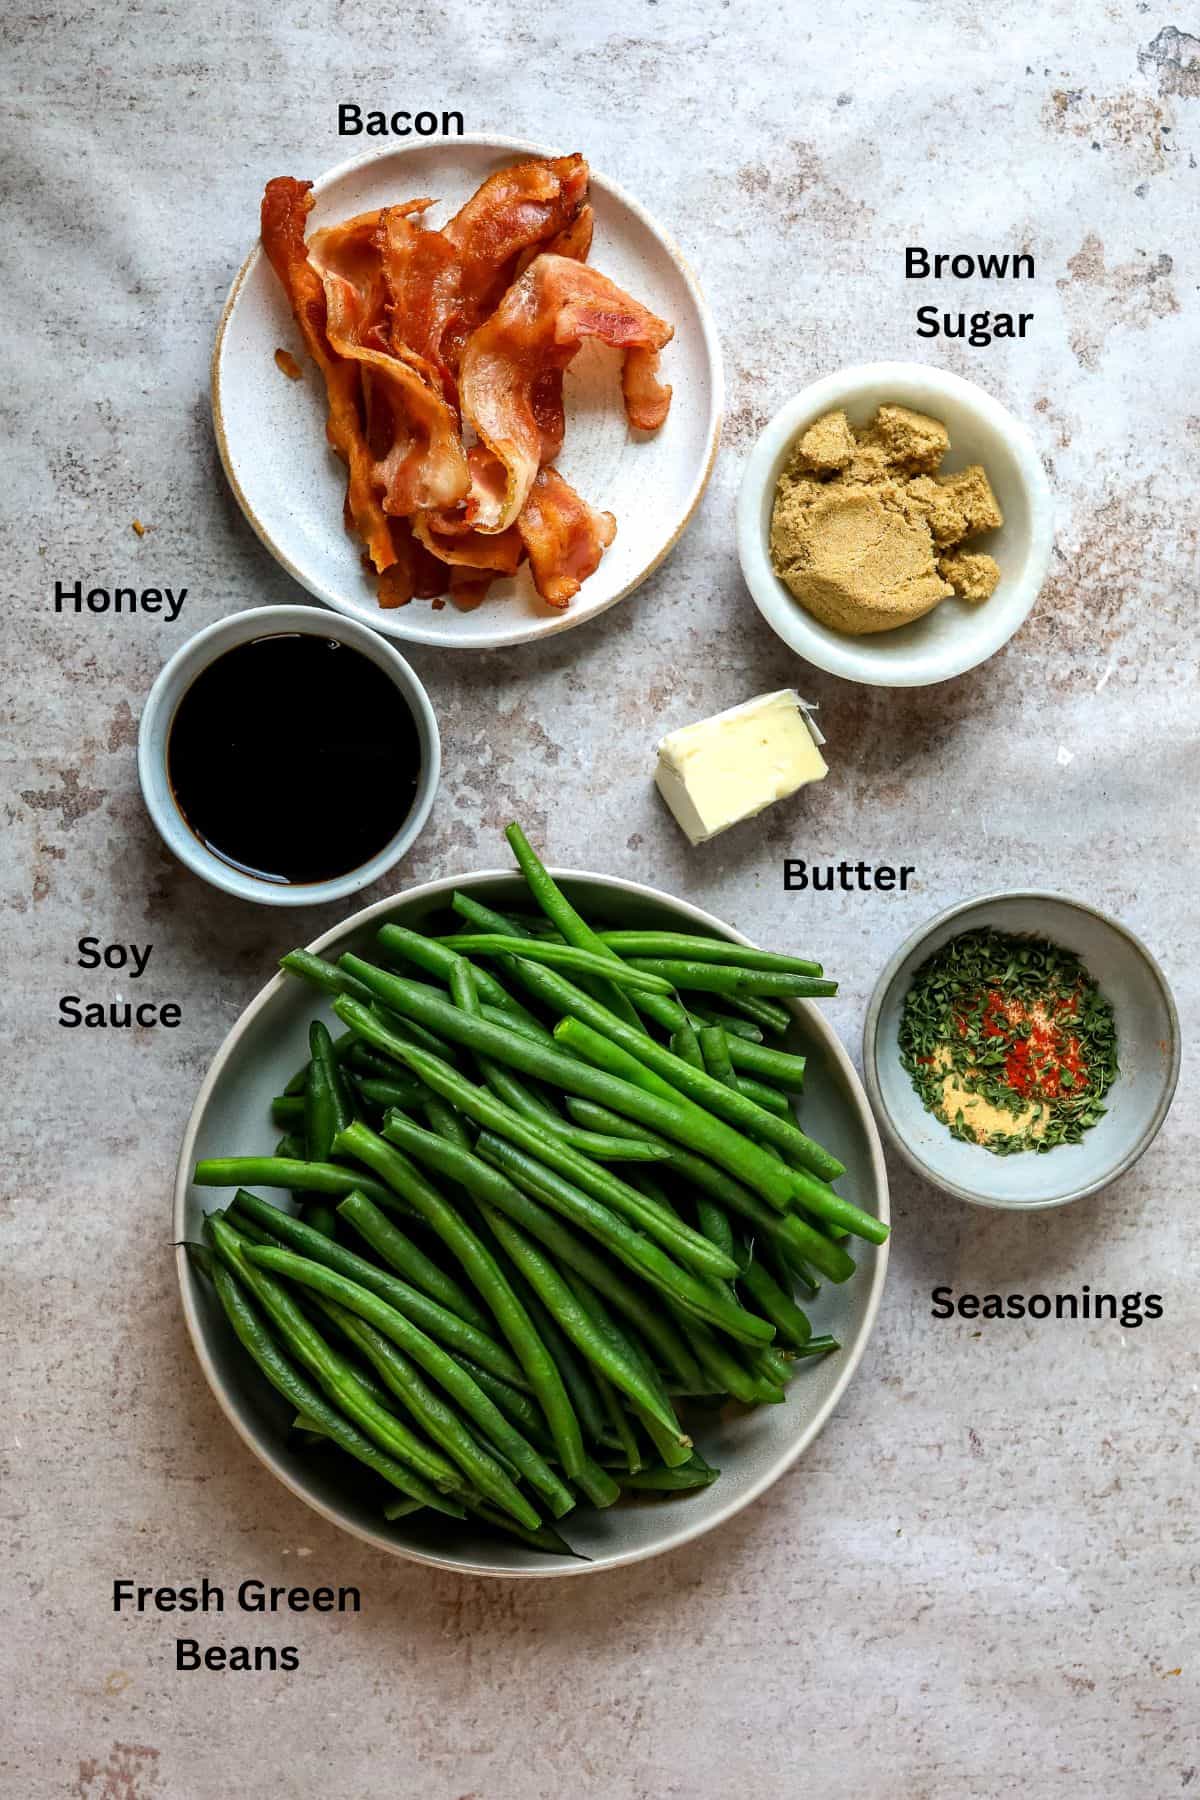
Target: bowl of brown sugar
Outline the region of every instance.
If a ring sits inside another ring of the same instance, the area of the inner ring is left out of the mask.
[[[747,462],[738,503],[738,547],[745,580],[769,626],[806,661],[848,679],[883,686],[922,686],[952,678],[988,659],[1014,634],[1028,615],[1045,580],[1053,540],[1050,487],[1030,433],[998,400],[959,376],[916,363],[878,363],[845,369],[802,390],[766,426]]]

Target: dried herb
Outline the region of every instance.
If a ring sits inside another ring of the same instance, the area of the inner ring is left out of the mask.
[[[924,1105],[947,1125],[952,1135],[1003,1156],[1030,1149],[1041,1154],[1063,1143],[1076,1143],[1104,1114],[1103,1098],[1119,1071],[1114,1013],[1078,956],[1046,940],[983,929],[964,933],[949,941],[916,971],[904,1004],[899,1034],[900,1059]],[[1012,1127],[983,1128],[970,1117],[978,1109],[971,1096],[1013,1118]]]

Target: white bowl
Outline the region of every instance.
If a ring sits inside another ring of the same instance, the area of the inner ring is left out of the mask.
[[[866,684],[895,687],[923,686],[952,678],[982,663],[1007,642],[1027,617],[1046,579],[1053,538],[1052,505],[1047,478],[1030,433],[1009,411],[977,385],[950,373],[918,363],[884,362],[846,368],[805,388],[775,415],[756,442],[744,472],[737,508],[737,541],[743,574],[759,611],[779,637],[808,662],[844,678]],[[950,434],[950,450],[941,468],[949,473],[975,462],[983,465],[1005,518],[1002,528],[969,543],[996,558],[1002,578],[993,596],[978,606],[952,596],[920,619],[891,631],[856,637],[829,629],[803,608],[772,568],[769,539],[776,486],[795,439],[818,417],[836,408],[846,411],[852,425],[866,425],[880,404],[900,404],[942,419]]]
[[[212,1291],[180,1248],[176,1262],[186,1322],[202,1369],[219,1403],[246,1444],[287,1487],[326,1519],[385,1552],[472,1574],[544,1577],[574,1575],[640,1560],[686,1543],[730,1518],[760,1495],[792,1465],[826,1422],[853,1376],[876,1318],[884,1282],[888,1248],[854,1243],[858,1272],[842,1287],[827,1283],[808,1310],[815,1331],[836,1334],[842,1349],[797,1370],[785,1402],[735,1416],[714,1416],[697,1434],[698,1447],[723,1473],[710,1488],[667,1501],[654,1497],[569,1516],[562,1529],[587,1562],[539,1554],[518,1544],[475,1535],[466,1525],[443,1528],[418,1516],[392,1523],[383,1519],[347,1470],[302,1452],[289,1430],[291,1411],[250,1363],[231,1333]],[[174,1241],[199,1240],[204,1212],[228,1202],[228,1192],[192,1186],[196,1159],[224,1154],[268,1154],[279,1132],[270,1121],[270,1102],[305,1059],[308,1020],[328,1015],[322,997],[295,980],[276,975],[249,1005],[224,1041],[201,1087],[183,1138],[175,1182]],[[853,1065],[817,1006],[804,1001],[791,1004],[795,1020],[788,1044],[809,1057],[801,1115],[805,1127],[848,1165],[838,1190],[886,1223],[889,1217],[887,1179],[878,1132]],[[501,909],[525,897],[524,881],[514,871],[492,871],[428,883],[371,905],[319,937],[311,948],[333,960],[349,948],[370,957],[379,925],[390,918],[421,929],[440,913],[450,930],[449,898],[457,887]],[[705,932],[744,944],[750,941],[714,916],[642,884],[581,872],[554,870],[567,892],[591,919],[619,926],[656,926]]]
[[[216,887],[244,899],[266,905],[289,907],[323,904],[354,894],[387,872],[410,848],[429,817],[440,774],[440,737],[436,718],[426,691],[407,661],[378,635],[359,624],[303,605],[251,609],[221,620],[197,633],[172,656],[153,683],[141,716],[138,739],[138,772],[145,804],[164,843],[191,870]],[[172,721],[180,700],[204,668],[235,647],[260,637],[299,632],[352,646],[388,675],[407,703],[417,731],[421,760],[413,806],[399,831],[376,855],[347,874],[321,882],[284,885],[262,880],[238,870],[212,853],[192,832],[177,806],[167,774],[167,746]]]
[[[621,401],[619,360],[612,351],[586,343],[565,375],[566,437],[556,465],[589,503],[616,516],[617,534],[598,567],[565,610],[550,608],[536,596],[527,568],[494,583],[482,605],[468,612],[419,600],[390,611],[378,606],[375,579],[362,568],[361,545],[342,523],[345,471],[326,443],[324,387],[305,351],[280,286],[257,243],[234,281],[219,323],[212,363],[212,402],[217,443],[226,475],[248,522],[282,566],[319,600],[390,637],[455,649],[488,649],[538,639],[580,625],[634,591],[669,554],[693,514],[712,470],[724,407],[720,340],[693,273],[664,229],[617,185],[593,170],[589,196],[596,215],[591,263],[676,328],[662,358],[663,378],[674,388],[670,413],[657,433],[635,435],[627,426]],[[428,219],[439,225],[493,172],[516,161],[560,152],[513,138],[482,135],[376,149],[340,165],[315,181],[310,230],[419,194],[437,198]],[[304,374],[300,382],[286,379],[273,361],[276,347],[291,347]]]
[[[953,907],[913,934],[887,965],[874,990],[864,1025],[864,1072],[873,1107],[900,1155],[916,1173],[950,1195],[980,1206],[1025,1210],[1059,1206],[1097,1192],[1130,1168],[1150,1145],[1167,1115],[1179,1076],[1180,1048],[1177,1012],[1163,972],[1146,946],[1118,921],[1082,903],[1052,893],[1026,892],[991,895]],[[1079,955],[1115,1012],[1119,1074],[1105,1098],[1106,1115],[1075,1144],[1062,1144],[1044,1154],[1022,1153],[1003,1157],[951,1136],[946,1126],[924,1107],[900,1061],[898,1036],[904,1000],[916,969],[954,936],[983,927],[1047,939]]]

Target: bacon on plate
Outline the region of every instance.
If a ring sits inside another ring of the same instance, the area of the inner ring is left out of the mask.
[[[587,338],[595,338],[623,352],[658,352],[673,335],[673,329],[594,268],[566,257],[542,254],[510,288],[491,317],[472,335],[463,354],[460,381],[463,418],[506,468],[505,493],[500,503],[473,483],[469,502],[478,529],[498,532],[509,528],[519,517],[542,461],[544,423],[534,399],[548,371],[565,369]]]
[[[614,540],[617,522],[611,513],[593,510],[552,466],[539,468],[515,528],[528,554],[532,576],[539,595],[552,607],[564,609],[599,564],[605,548]]]
[[[550,606],[564,608],[596,568],[615,531],[615,519],[584,502],[554,465],[564,443],[563,373],[586,338],[594,338],[623,353],[622,390],[627,419],[636,430],[655,430],[666,418],[672,391],[658,377],[659,353],[673,329],[588,264],[594,227],[587,162],[577,155],[519,162],[492,174],[440,230],[424,225],[429,197],[385,206],[305,235],[314,200],[310,184],[284,176],[268,182],[262,205],[262,243],[326,387],[328,440],[347,466],[346,522],[363,540],[384,608],[447,593],[463,609],[478,604],[495,578],[512,577],[527,558],[538,595]]]

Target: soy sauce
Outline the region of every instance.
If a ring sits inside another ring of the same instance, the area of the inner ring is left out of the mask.
[[[346,875],[380,852],[401,829],[415,797],[422,756],[416,722],[403,696],[383,669],[349,645],[307,634],[280,634],[257,639],[229,650],[200,673],[180,701],[172,720],[167,747],[167,773],[177,806],[192,832],[213,854],[240,871],[277,884],[310,884]]]

